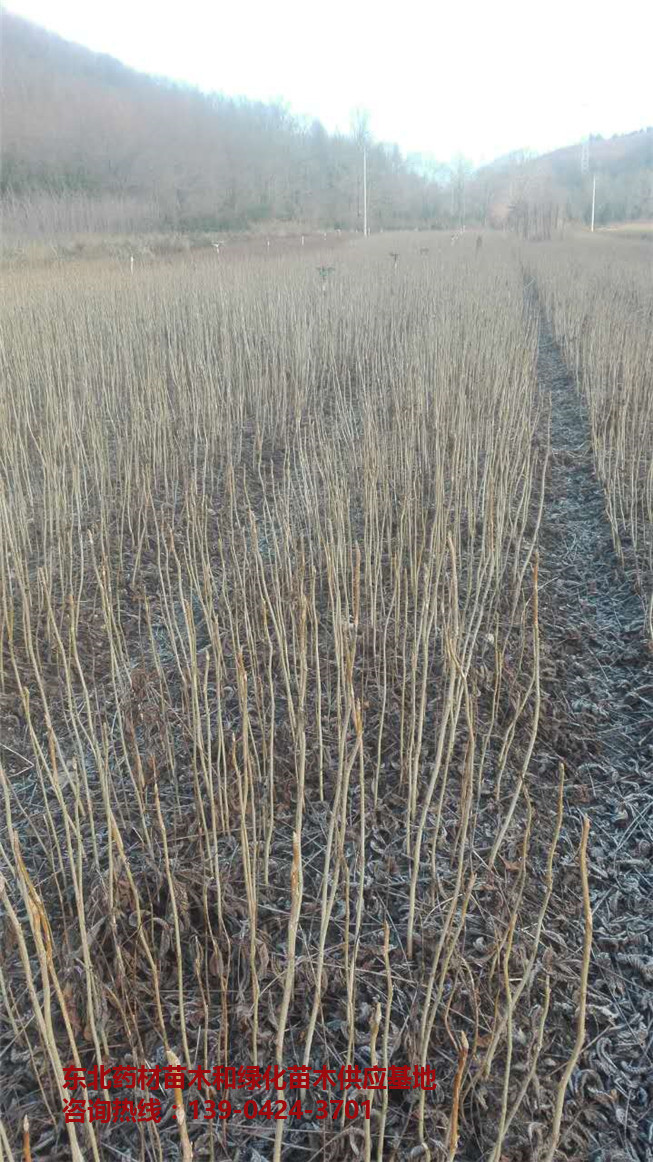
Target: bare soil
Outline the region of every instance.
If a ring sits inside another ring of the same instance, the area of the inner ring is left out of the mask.
[[[567,766],[566,840],[578,846],[583,813],[591,819],[589,859],[594,935],[588,1003],[587,1040],[578,1069],[572,1077],[564,1119],[588,1139],[587,1162],[650,1161],[653,1157],[653,890],[653,796],[649,777],[653,766],[653,663],[645,634],[643,605],[619,564],[613,548],[602,490],[594,472],[587,415],[545,319],[541,319],[538,371],[543,403],[549,404],[552,448],[540,538],[540,567],[544,694],[548,705],[543,710],[539,743]],[[576,924],[572,938],[581,946],[582,932]]]

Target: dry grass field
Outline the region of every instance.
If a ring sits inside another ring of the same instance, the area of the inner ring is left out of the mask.
[[[650,771],[653,759],[653,396],[651,390],[653,299],[646,245],[594,236],[539,246],[489,234],[478,252],[474,238],[410,233],[242,254],[237,261],[198,252],[173,262],[106,260],[7,269],[4,278],[0,464],[0,1159],[149,1160],[510,1162],[650,1159],[653,969]],[[65,1121],[69,1098],[116,1100],[117,1090],[68,1090],[69,1069],[136,1068],[120,1099],[160,1102],[160,1120]],[[329,1068],[351,1082],[342,1097],[369,1102],[369,1118],[336,1107],[318,1117],[317,1090],[268,1091],[254,1069]],[[211,1102],[271,1099],[302,1100],[304,1117],[211,1117]],[[174,1063],[209,1076],[181,1091],[163,1079]],[[218,1069],[250,1070],[251,1089],[221,1090]],[[405,1086],[405,1068],[433,1072],[438,1088]],[[364,1070],[392,1070],[391,1088],[364,1089]]]

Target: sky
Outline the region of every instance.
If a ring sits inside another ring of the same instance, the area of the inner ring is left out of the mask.
[[[371,133],[379,141],[396,142],[404,153],[420,152],[446,161],[461,153],[478,165],[521,147],[541,152],[581,140],[590,133],[608,136],[653,124],[652,48],[653,44],[653,6],[646,0],[624,0],[616,7],[601,0],[550,0],[545,4],[515,0],[477,0],[440,6],[433,0],[332,0],[327,5],[298,0],[89,0],[8,0],[6,8],[93,50],[108,53],[136,69],[190,83],[204,89],[261,100],[282,99],[294,113],[317,118],[330,130],[348,130],[353,108],[367,109]]]

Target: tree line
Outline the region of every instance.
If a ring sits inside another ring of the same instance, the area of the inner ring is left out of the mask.
[[[328,133],[320,123],[292,116],[282,104],[270,104],[212,94],[140,74],[111,58],[70,43],[18,17],[4,13],[1,44],[3,124],[0,181],[5,233],[45,234],[147,230],[236,231],[275,221],[329,229],[360,230],[363,224],[362,147],[360,124],[353,124],[351,133]],[[405,159],[398,149],[365,136],[369,215],[372,230],[413,227],[454,229],[474,225],[508,227],[530,237],[550,237],[566,220],[584,220],[588,211],[588,179],[578,160],[578,150],[562,150],[539,160],[518,153],[475,172],[462,156],[449,165],[415,155]],[[651,213],[651,130],[619,139],[620,146],[595,163],[602,168],[597,222],[643,217]]]

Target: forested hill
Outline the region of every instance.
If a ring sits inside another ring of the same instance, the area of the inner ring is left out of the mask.
[[[113,59],[68,42],[12,14],[2,14],[2,187],[5,200],[29,198],[34,227],[38,228],[38,210],[65,219],[90,215],[96,228],[240,229],[258,221],[284,220],[349,229],[362,225],[361,149],[353,137],[328,134],[318,122],[303,123],[278,106],[212,95],[137,73]],[[412,170],[394,148],[371,144],[368,154],[370,209],[376,227],[434,224],[439,202],[437,185]]]
[[[293,118],[283,107],[210,94],[135,72],[113,59],[68,42],[12,14],[1,13],[2,142],[0,184],[4,237],[49,239],[61,235],[170,231],[185,232],[238,231],[273,222],[295,228],[361,229],[363,222],[361,142],[352,136],[328,134],[320,123]],[[514,229],[528,238],[551,238],[566,221],[589,221],[593,176],[597,177],[596,219],[598,224],[652,217],[652,133],[650,129],[606,140],[597,139],[537,158],[518,152],[476,171],[461,158],[450,167],[415,155],[406,161],[395,146],[368,143],[369,220],[373,230],[414,226],[454,228],[477,225]]]
[[[486,206],[485,216],[489,224],[511,226],[531,236],[546,237],[548,227],[557,221],[590,222],[593,183],[596,178],[595,214],[597,225],[653,218],[653,129],[649,128],[605,139],[595,135],[583,143],[559,149],[538,157],[530,157],[522,153],[510,155],[477,172],[474,177],[478,200]]]

